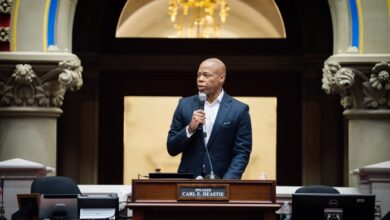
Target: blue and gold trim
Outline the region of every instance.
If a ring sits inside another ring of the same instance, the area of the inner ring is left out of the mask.
[[[387,0],[387,7],[388,11],[387,9],[388,13],[388,17],[389,21],[388,19],[389,23],[390,26],[390,0]]]
[[[363,12],[361,2],[361,0],[356,0],[357,7],[358,11],[359,22],[359,52],[362,54],[364,51],[364,27]]]
[[[44,17],[43,20],[43,51],[47,51],[47,48],[51,45],[55,45],[55,34],[56,20],[58,8],[58,0],[46,0]]]
[[[360,53],[363,53],[364,45],[364,41],[363,20],[363,14],[362,9],[361,0],[349,0],[350,11],[351,19],[351,45],[354,47],[358,48]]]
[[[352,43],[351,41],[352,46],[358,48],[359,46],[359,30],[357,10],[356,1],[354,0],[349,0],[350,11],[351,17],[351,31]]]
[[[17,34],[18,20],[19,8],[20,4],[19,0],[14,0],[12,13],[11,14],[11,26],[12,24],[11,31],[10,47],[10,51],[16,51],[17,49]]]
[[[47,36],[48,34],[47,40],[47,44],[48,46],[53,45],[55,45],[55,34],[56,22],[58,7],[58,0],[51,0],[48,17],[48,27]]]

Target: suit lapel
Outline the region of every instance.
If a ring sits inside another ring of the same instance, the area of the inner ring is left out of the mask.
[[[211,146],[214,140],[223,124],[225,118],[231,108],[231,103],[230,105],[231,99],[231,97],[227,94],[225,93],[222,99],[217,115],[216,119],[214,123],[211,135],[207,144],[207,147]]]
[[[198,95],[196,95],[193,97],[193,101],[191,105],[191,110],[190,114],[191,114],[190,120],[191,120],[193,112],[194,111],[198,109],[199,109],[199,100]]]

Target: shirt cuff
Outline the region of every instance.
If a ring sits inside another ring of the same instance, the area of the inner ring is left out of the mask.
[[[189,133],[189,126],[188,124],[185,128],[187,136],[187,138],[189,138],[194,134],[192,133],[193,134]]]

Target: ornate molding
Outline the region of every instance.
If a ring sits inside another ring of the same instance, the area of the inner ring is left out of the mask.
[[[10,14],[12,2],[12,0],[0,0],[0,13]]]
[[[390,109],[390,63],[384,62],[376,63],[369,73],[365,74],[355,68],[349,67],[342,67],[337,61],[326,61],[323,69],[322,88],[327,94],[339,94],[341,98],[341,105],[346,109]]]
[[[83,83],[82,74],[83,69],[79,60],[72,60],[70,61],[65,61],[59,62],[58,67],[50,71],[44,73],[39,76],[33,69],[31,65],[27,64],[17,64],[12,74],[8,77],[5,73],[0,72],[0,106],[3,107],[13,106],[24,107],[59,107],[63,104],[64,96],[67,90],[76,91],[80,89]]]
[[[0,27],[0,41],[5,42],[9,42],[10,40],[9,35],[10,37],[10,28],[8,27]]]

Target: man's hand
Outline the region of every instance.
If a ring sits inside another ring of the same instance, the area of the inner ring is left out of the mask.
[[[193,112],[192,118],[188,128],[189,128],[189,131],[191,134],[195,132],[199,125],[200,124],[205,124],[206,120],[205,116],[205,112],[203,110],[199,109]]]

